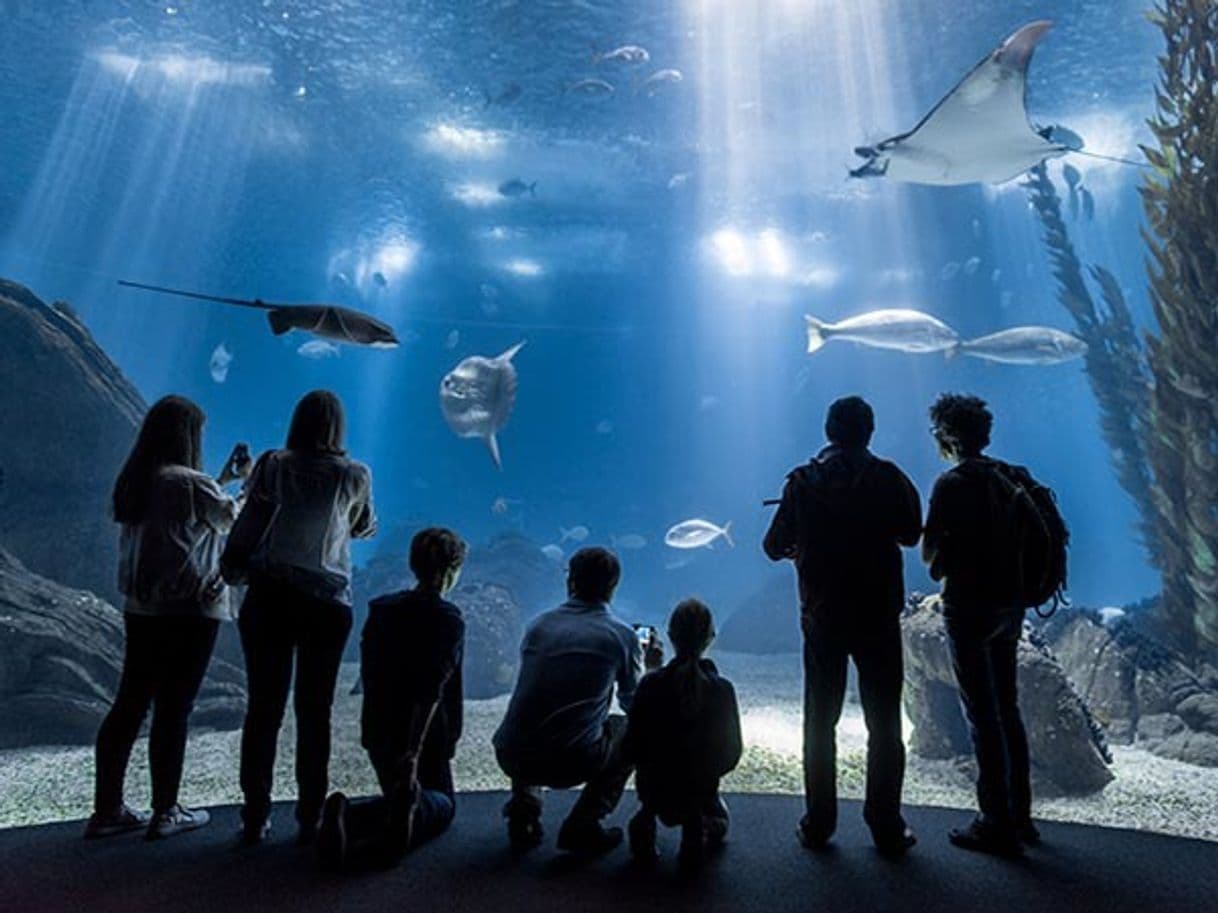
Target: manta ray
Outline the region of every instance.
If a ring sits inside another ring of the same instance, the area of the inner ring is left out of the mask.
[[[319,337],[349,344],[383,348],[395,347],[400,343],[390,326],[366,313],[330,304],[275,304],[256,299],[252,300],[222,297],[127,281],[119,280],[121,286],[263,310],[267,312],[268,319],[273,335],[280,336],[295,328]]]
[[[956,185],[972,183],[1005,183],[1048,159],[1082,149],[1077,135],[1061,127],[1034,128],[1028,120],[1025,104],[1027,68],[1037,44],[1052,25],[1049,21],[1035,21],[1020,28],[978,64],[911,130],[871,146],[856,147],[855,153],[868,161],[850,172],[851,177],[886,177],[898,181],[936,185]]]

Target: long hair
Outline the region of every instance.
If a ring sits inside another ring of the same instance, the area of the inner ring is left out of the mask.
[[[344,445],[346,429],[345,413],[341,402],[335,393],[325,390],[315,390],[305,395],[295,407],[286,442],[286,448],[293,451],[316,454],[345,454]]]
[[[146,414],[132,449],[117,478],[112,495],[112,514],[117,523],[138,524],[144,519],[148,504],[148,497],[157,474],[163,467],[176,465],[200,471],[202,463],[201,444],[205,414],[195,403],[181,396],[171,395],[158,400]]]
[[[701,600],[690,598],[679,603],[671,614],[668,626],[668,633],[675,652],[674,664],[679,677],[680,711],[681,717],[688,720],[697,714],[701,706],[705,677],[700,661],[703,654],[713,641],[715,634],[713,617],[709,608]]]

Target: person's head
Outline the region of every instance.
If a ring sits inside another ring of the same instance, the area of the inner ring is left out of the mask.
[[[427,528],[416,534],[411,541],[409,564],[421,588],[446,594],[456,583],[467,552],[467,544],[452,531],[442,528]]]
[[[116,480],[112,495],[112,511],[115,521],[126,524],[137,524],[143,520],[152,483],[160,470],[167,466],[183,466],[198,471],[202,465],[202,430],[206,416],[197,405],[184,397],[171,395],[160,399],[150,408],[141,425],[134,445]]]
[[[305,395],[295,407],[286,442],[287,450],[317,454],[343,454],[346,429],[345,413],[341,402],[335,393],[324,390],[315,390]]]
[[[985,402],[976,396],[945,393],[940,396],[930,408],[931,430],[942,455],[948,460],[959,460],[977,456],[989,445],[993,421],[993,416]]]
[[[712,613],[704,603],[693,597],[679,603],[672,612],[668,624],[668,637],[678,658],[698,658],[708,649],[716,634]]]
[[[570,597],[591,603],[606,603],[611,601],[621,576],[621,566],[616,556],[606,549],[599,547],[587,547],[579,550],[571,556],[568,567],[568,592]]]
[[[837,400],[830,405],[826,418],[825,435],[830,443],[845,448],[859,448],[868,446],[875,428],[875,420],[872,408],[863,398],[856,396],[848,396]]]

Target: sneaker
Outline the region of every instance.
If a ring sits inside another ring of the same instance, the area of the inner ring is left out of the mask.
[[[522,800],[514,796],[503,806],[503,815],[507,823],[509,840],[513,850],[517,852],[526,852],[540,845],[545,837],[540,818],[540,805]]]
[[[563,824],[558,835],[557,846],[559,850],[577,855],[589,857],[604,855],[622,843],[624,834],[620,827],[605,828],[596,820],[568,818]]]
[[[209,823],[210,815],[205,809],[190,809],[178,804],[165,811],[155,815],[149,825],[145,839],[152,840],[161,839],[203,827]]]
[[[805,848],[816,851],[825,850],[831,842],[832,830],[822,827],[814,826],[809,818],[805,815],[801,820],[796,830],[796,837]]]
[[[123,805],[118,812],[106,816],[95,812],[88,820],[84,834],[85,839],[95,839],[114,836],[139,830],[147,826],[151,817],[149,813],[135,810]]]
[[[904,855],[917,844],[917,838],[912,829],[906,826],[900,830],[890,834],[874,836],[875,845],[881,854],[890,857],[898,857]]]
[[[260,845],[269,838],[272,828],[269,819],[256,824],[245,824],[239,833],[238,842],[238,847],[252,847]]]
[[[316,848],[319,862],[323,868],[333,871],[342,871],[346,860],[347,844],[346,823],[347,797],[341,792],[334,792],[326,801],[323,807],[321,822],[316,839]]]
[[[949,839],[952,844],[963,849],[1004,857],[1015,857],[1022,854],[1022,846],[1015,832],[1006,832],[995,828],[976,818],[967,828],[953,830],[949,832]]]
[[[641,809],[630,821],[628,827],[628,839],[630,852],[636,861],[645,864],[654,862],[658,856],[656,845],[656,818]]]

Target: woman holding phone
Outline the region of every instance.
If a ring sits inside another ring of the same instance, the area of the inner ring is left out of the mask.
[[[94,811],[86,827],[85,837],[104,837],[146,828],[148,839],[163,838],[208,824],[208,812],[183,807],[178,800],[190,712],[210,660],[220,622],[230,617],[228,593],[218,569],[223,539],[239,513],[239,502],[223,492],[222,485],[248,476],[251,463],[246,446],[238,444],[216,480],[201,472],[204,413],[193,401],[169,395],[153,405],[145,417],[132,450],[120,472],[113,491],[113,517],[121,525],[119,587],[124,596],[125,655],[120,681],[111,709],[99,729],[96,748],[96,787]],[[129,755],[150,707],[152,711],[149,745],[152,791],[152,815],[127,808],[122,798]]]

